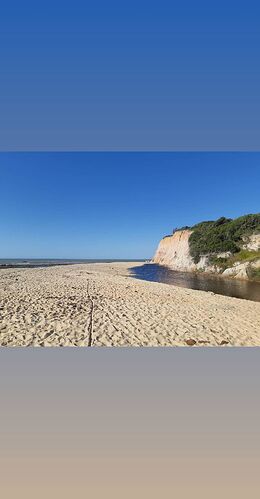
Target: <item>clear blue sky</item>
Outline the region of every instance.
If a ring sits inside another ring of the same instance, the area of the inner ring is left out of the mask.
[[[64,149],[113,150],[128,149],[162,150],[175,148],[208,149],[259,148],[260,110],[260,32],[259,27],[260,1],[221,0],[149,1],[138,0],[60,1],[13,0],[1,2],[0,29],[1,65],[0,94],[1,98],[0,129],[0,147],[6,149]]]
[[[222,216],[233,217],[260,211],[260,153],[0,153],[0,258],[28,257],[65,258],[147,258],[151,257],[160,238],[171,231],[176,226],[190,225],[202,220],[214,219]]]

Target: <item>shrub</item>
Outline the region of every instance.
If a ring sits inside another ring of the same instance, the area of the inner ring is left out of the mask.
[[[229,251],[234,254],[239,252],[243,237],[248,236],[254,233],[260,233],[260,214],[250,214],[233,220],[222,217],[215,221],[206,221],[195,225],[191,228],[193,232],[189,238],[190,251],[195,263],[197,263],[201,255],[225,252]]]

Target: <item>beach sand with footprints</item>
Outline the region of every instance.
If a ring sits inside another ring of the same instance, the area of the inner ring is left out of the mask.
[[[131,268],[138,266],[136,262],[81,264],[54,267],[27,269],[4,269],[0,271],[0,346],[83,346],[87,347],[104,346],[184,346],[188,347],[207,346],[260,346],[260,303],[218,295],[212,293],[181,288],[170,285],[138,280],[131,277]]]

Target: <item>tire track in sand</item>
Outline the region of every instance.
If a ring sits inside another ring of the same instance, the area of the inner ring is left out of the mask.
[[[88,327],[88,339],[87,346],[91,348],[92,344],[93,322],[94,305],[94,301],[92,298],[90,294],[90,282],[88,279],[87,289],[87,293],[88,299],[90,302],[90,312],[89,317],[90,315],[90,321]]]

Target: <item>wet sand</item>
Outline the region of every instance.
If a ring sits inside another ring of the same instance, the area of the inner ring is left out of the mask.
[[[0,274],[0,346],[191,346],[260,346],[260,303],[193,290],[160,283],[140,281],[131,277],[131,268],[138,266],[137,262],[80,264],[45,268],[25,269],[1,269]]]

